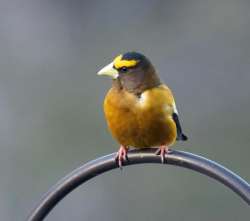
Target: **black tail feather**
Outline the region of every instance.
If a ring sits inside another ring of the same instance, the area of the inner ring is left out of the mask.
[[[177,136],[176,140],[179,141],[187,141],[188,139],[188,137],[184,134],[179,134],[181,135]]]

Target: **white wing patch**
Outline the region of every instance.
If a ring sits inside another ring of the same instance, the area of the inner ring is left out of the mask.
[[[178,114],[177,108],[175,102],[174,101],[173,106],[174,114],[175,112],[178,116]]]
[[[144,91],[144,93],[142,93],[139,99],[139,101],[140,105],[144,106],[146,103],[147,99],[147,95]]]
[[[138,100],[138,103],[137,103],[140,107],[141,108],[147,108],[150,103],[150,99],[149,95],[147,91],[143,92]]]

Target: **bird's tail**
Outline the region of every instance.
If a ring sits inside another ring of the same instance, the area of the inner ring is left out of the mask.
[[[181,141],[187,141],[188,139],[188,137],[184,134],[182,133],[178,136],[177,136],[176,140]]]

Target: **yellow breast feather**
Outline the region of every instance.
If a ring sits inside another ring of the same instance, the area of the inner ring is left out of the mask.
[[[119,91],[112,88],[108,93],[105,99],[104,104],[105,115],[112,135],[121,143],[125,145],[137,147],[150,147],[165,144],[171,145],[176,140],[176,127],[172,117],[174,100],[171,91],[164,85],[147,90],[142,94],[140,98],[126,91]]]

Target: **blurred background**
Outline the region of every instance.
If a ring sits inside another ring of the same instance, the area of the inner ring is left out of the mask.
[[[0,166],[0,205],[1,221],[24,220],[43,194],[62,177],[85,162],[118,150],[118,145],[107,131],[102,109],[102,104],[105,94],[110,86],[110,79],[97,77],[96,72],[114,58],[117,54],[132,50],[141,52],[148,56],[156,67],[161,77],[171,88],[175,95],[183,127],[190,140],[185,143],[177,143],[174,148],[195,153],[220,162],[250,182],[250,116],[250,72],[250,12],[250,2],[243,0],[213,0],[209,1],[191,0],[120,1],[46,0],[1,0],[0,5],[0,133],[1,143]],[[129,166],[122,171],[115,170],[93,179],[70,194],[53,210],[46,220],[144,220],[185,220],[198,221],[223,220],[232,221],[249,219],[250,212],[249,207],[235,194],[227,188],[211,179],[191,171],[170,166],[154,165]]]

